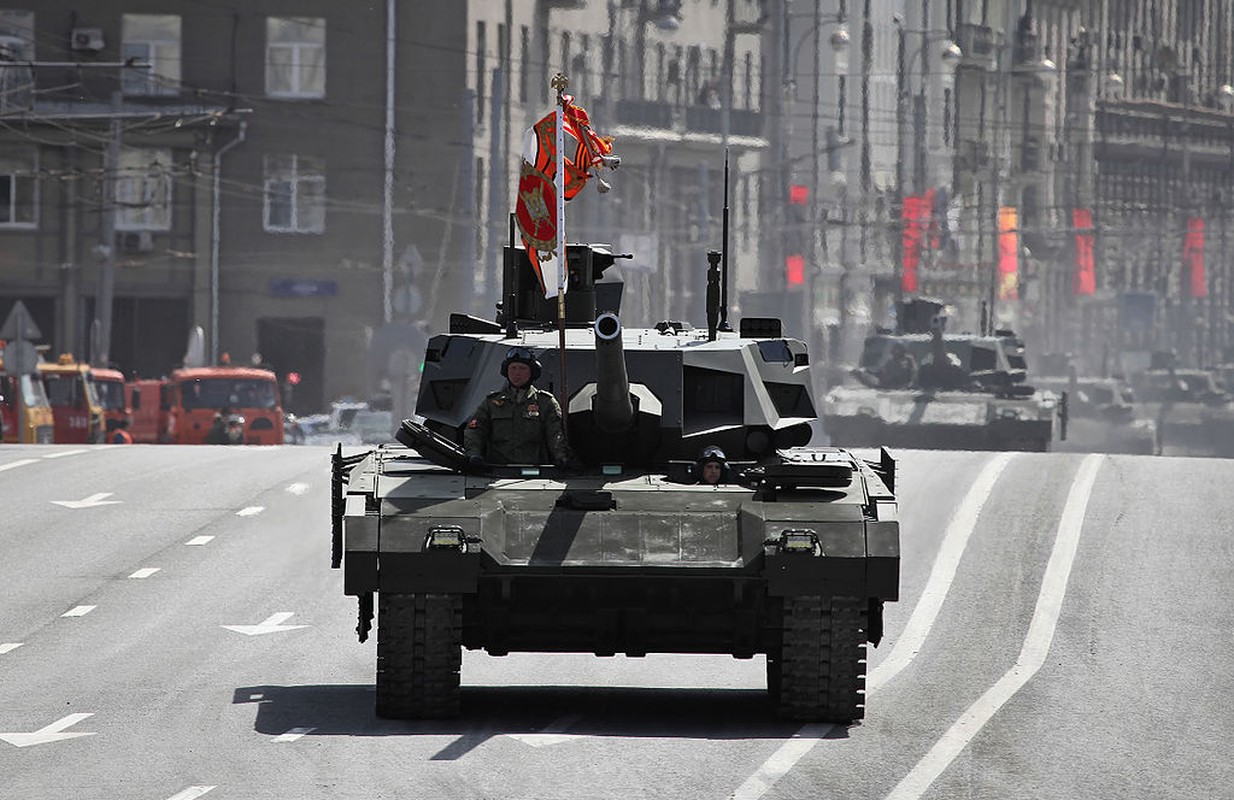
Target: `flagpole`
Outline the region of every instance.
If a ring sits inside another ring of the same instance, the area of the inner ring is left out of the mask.
[[[558,269],[558,304],[557,308],[561,386],[560,391],[560,403],[562,410],[563,433],[568,435],[567,421],[568,397],[566,363],[565,302],[567,254],[565,228],[565,197],[566,181],[564,161],[565,90],[568,85],[568,78],[562,73],[556,73],[550,84],[556,90],[557,100],[555,133],[556,143],[555,183]]]

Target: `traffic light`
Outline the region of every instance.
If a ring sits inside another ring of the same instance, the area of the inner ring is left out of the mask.
[[[300,373],[296,372],[289,372],[286,377],[287,383],[293,386],[298,385],[301,381],[301,377]]]

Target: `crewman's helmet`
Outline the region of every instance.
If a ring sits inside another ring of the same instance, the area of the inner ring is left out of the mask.
[[[500,373],[503,378],[508,378],[507,370],[510,363],[519,362],[526,364],[531,368],[531,381],[534,382],[539,379],[542,371],[542,365],[531,350],[527,347],[517,346],[509,349],[500,365]]]
[[[706,447],[701,451],[697,461],[697,466],[701,469],[702,466],[708,463],[718,463],[722,467],[726,466],[726,456],[722,449],[717,446],[712,445]]]

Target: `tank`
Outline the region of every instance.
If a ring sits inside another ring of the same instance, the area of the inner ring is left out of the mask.
[[[1158,448],[1156,421],[1144,412],[1131,386],[1119,376],[1086,375],[1066,353],[1043,354],[1040,373],[1032,380],[1036,387],[1059,398],[1066,397],[1068,416],[1066,440],[1055,443],[1055,450],[1066,452],[1090,452],[1136,454],[1157,454]]]
[[[897,331],[881,331],[865,339],[860,363],[826,394],[823,405],[824,428],[832,444],[844,447],[894,446],[929,449],[1048,451],[1063,431],[1059,418],[1066,404],[1028,384],[1023,342],[1009,330],[1000,330],[991,335],[946,332],[947,304],[919,297],[901,304]],[[912,372],[889,379],[888,363],[901,347],[913,360]]]
[[[1228,392],[1224,390],[1211,371],[1179,367],[1172,353],[1158,352],[1151,355],[1149,367],[1131,374],[1131,384],[1148,417],[1155,421],[1161,452],[1171,455],[1234,457],[1234,402]]]
[[[850,722],[863,716],[866,648],[882,639],[884,603],[898,599],[899,547],[894,461],[886,451],[870,462],[839,448],[807,446],[816,417],[809,352],[800,340],[785,336],[777,319],[745,318],[733,332],[721,300],[720,253],[707,253],[707,328],[672,319],[644,328],[627,327],[620,318],[621,285],[614,263],[624,257],[601,245],[570,245],[564,327],[556,324],[556,300],[544,300],[524,249],[505,248],[502,304],[494,322],[460,314],[428,342],[415,419],[404,420],[393,444],[333,459],[333,566],[342,570],[343,592],[358,599],[360,641],[376,626],[376,715],[391,718],[449,717],[460,712],[460,666],[463,647],[499,656],[514,652],[582,652],[599,656],[692,653],[765,656],[770,705],[783,718]],[[542,464],[508,465],[470,472],[461,446],[464,428],[486,393],[500,388],[499,364],[512,346],[533,348],[544,368],[536,384],[561,398],[570,446],[582,465],[570,470]],[[699,484],[694,461],[711,444],[727,455],[728,479],[717,485]]]

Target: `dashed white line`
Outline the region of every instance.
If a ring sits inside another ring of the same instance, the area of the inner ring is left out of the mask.
[[[86,615],[98,607],[94,605],[79,605],[61,615],[61,617],[78,617]]]
[[[193,800],[213,790],[216,786],[191,786],[167,799],[170,800]]]
[[[15,643],[12,642],[8,643],[0,643],[0,655],[2,655],[13,651],[22,646],[25,643]]]
[[[52,459],[85,453],[90,451],[83,449],[77,449],[75,450],[68,450],[49,453],[41,457],[45,459]]]
[[[998,478],[1014,454],[1002,453],[990,459],[966,494],[950,521],[929,579],[904,631],[898,639],[889,657],[868,675],[866,683],[866,698],[878,686],[886,683],[908,665],[916,655],[934,623],[954,577],[958,563],[976,524],[978,517]],[[812,723],[804,726],[779,748],[733,793],[732,800],[758,800],[822,739],[834,729],[834,724]]]
[[[15,461],[2,464],[0,464],[0,472],[30,464],[37,463],[39,459],[20,459]]]
[[[308,492],[310,488],[309,484],[297,482],[289,485],[285,489],[287,492],[298,496],[303,495]]]
[[[316,730],[316,727],[296,727],[274,738],[272,742],[292,742]]]
[[[264,506],[249,506],[236,512],[236,515],[243,517],[254,516],[264,511]]]
[[[198,546],[206,544],[215,538],[214,536],[206,535],[202,535],[193,538],[184,543],[188,546]]]
[[[150,577],[161,569],[157,567],[151,567],[149,568],[143,568],[136,571],[129,576],[130,579],[142,579]]]
[[[923,795],[933,783],[1003,705],[1039,671],[1047,655],[1057,624],[1079,541],[1087,506],[1103,456],[1095,453],[1084,458],[1070,490],[1059,522],[1055,543],[1045,570],[1038,599],[1022,649],[1013,667],[966,710],[944,735],[888,795],[888,800],[915,800]]]

